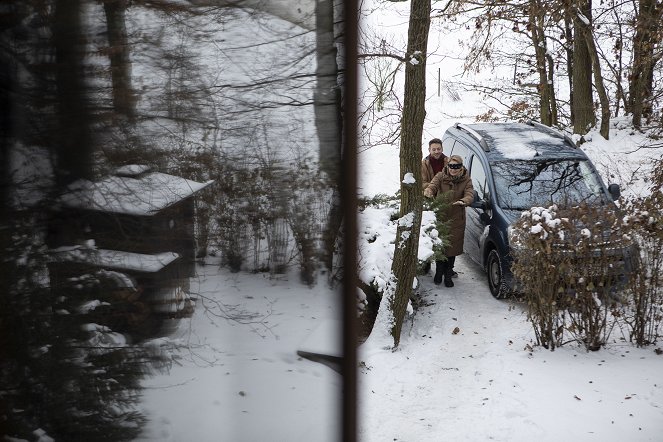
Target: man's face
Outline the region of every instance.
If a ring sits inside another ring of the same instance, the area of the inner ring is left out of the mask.
[[[429,145],[429,151],[430,155],[436,159],[440,158],[443,152],[443,149],[441,144],[437,143],[434,143]]]

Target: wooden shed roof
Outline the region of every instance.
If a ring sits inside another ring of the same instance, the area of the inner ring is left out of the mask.
[[[175,252],[165,252],[153,254],[147,254],[105,249],[100,249],[77,246],[72,247],[62,247],[51,250],[52,258],[54,262],[62,262],[86,264],[108,269],[130,271],[148,273],[154,273],[158,272],[181,257]]]
[[[69,185],[67,192],[61,196],[60,201],[63,207],[100,211],[112,213],[148,216],[153,215],[170,206],[185,199],[213,183],[213,180],[202,183],[176,176],[158,172],[149,172],[144,166],[130,165],[119,169],[115,175],[109,176],[100,181],[79,180]]]

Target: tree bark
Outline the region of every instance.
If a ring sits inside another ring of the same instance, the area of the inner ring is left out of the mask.
[[[13,117],[15,110],[12,105],[12,95],[16,86],[8,60],[4,57],[0,56],[0,226],[7,226],[10,218],[10,188],[11,182],[10,153],[10,149],[14,123]],[[1,250],[9,250],[9,242],[5,242],[5,239],[9,240],[8,229],[0,229],[4,231],[0,235],[0,244]]]
[[[131,81],[131,64],[129,54],[129,46],[127,36],[125,21],[125,13],[127,6],[127,0],[104,0],[104,8],[106,19],[107,35],[109,47],[108,53],[111,69],[113,104],[117,114],[122,115],[132,122],[135,116],[135,99]]]
[[[554,70],[553,64],[548,65],[548,60],[546,46],[546,36],[543,28],[544,16],[544,11],[539,1],[535,0],[530,0],[528,9],[529,13],[530,36],[535,51],[536,67],[539,77],[539,86],[538,86],[540,110],[540,122],[549,126],[556,124],[556,107],[554,101],[554,91],[553,84],[549,79],[549,70],[551,78]]]
[[[551,118],[551,126],[558,126],[558,110],[557,106],[555,90],[554,85],[554,79],[555,65],[551,55],[546,53],[546,58],[548,62],[548,76],[547,83],[549,91],[549,98]]]
[[[629,92],[628,105],[633,117],[632,122],[635,127],[642,127],[642,117],[651,117],[652,105],[649,100],[652,93],[654,67],[657,61],[654,54],[655,46],[662,41],[661,22],[663,15],[663,5],[657,5],[657,0],[639,0],[639,12],[636,19],[635,32],[633,39],[633,62],[629,79]]]
[[[572,103],[573,113],[573,121],[574,133],[582,135],[586,134],[590,128],[596,125],[596,117],[593,104],[592,83],[592,64],[587,45],[577,25],[578,21],[577,18],[578,12],[582,13],[587,19],[591,20],[591,0],[581,1],[577,11],[572,9],[570,13],[573,18],[574,27],[573,50],[573,99]]]
[[[564,23],[565,38],[567,42],[566,47],[566,56],[567,72],[569,87],[570,117],[572,125],[575,120],[574,103],[574,94],[573,71],[574,73],[573,64],[574,57],[573,44],[573,39],[572,20],[568,8],[565,12]]]
[[[416,271],[420,227],[422,214],[421,167],[422,154],[421,146],[425,113],[426,82],[425,84],[427,46],[430,23],[431,0],[412,0],[411,4],[406,58],[404,103],[401,127],[400,154],[400,173],[401,183],[400,220],[396,235],[394,259],[392,265],[392,273],[396,282],[395,292],[389,302],[394,321],[391,330],[395,348],[399,345],[402,326],[406,310],[412,291],[412,286]],[[408,183],[404,178],[409,172],[415,177],[414,183]]]
[[[575,28],[580,34],[585,43],[592,66],[593,70],[595,86],[598,94],[601,107],[601,118],[600,133],[606,140],[609,139],[609,125],[611,113],[609,100],[607,94],[603,81],[600,63],[596,46],[591,28],[582,18],[578,16],[574,17]]]
[[[81,0],[57,0],[55,6],[53,39],[56,57],[56,75],[58,131],[54,134],[56,158],[56,180],[60,187],[80,178],[91,178],[91,136],[89,128],[89,108],[87,98],[83,61],[85,47],[81,30]]]
[[[338,80],[337,51],[335,46],[334,29],[334,13],[333,0],[318,0],[316,6],[316,58],[317,62],[316,73],[317,82],[314,97],[314,104],[316,120],[316,127],[320,143],[319,150],[321,168],[334,182],[338,177],[341,150],[340,145],[341,121],[340,107],[341,99],[341,90]]]
[[[316,4],[316,55],[317,61],[316,74],[317,82],[314,94],[314,107],[319,146],[320,167],[328,177],[332,193],[327,220],[323,234],[323,259],[325,267],[329,270],[329,274],[333,275],[332,269],[334,248],[337,236],[342,223],[342,216],[338,185],[341,156],[341,144],[342,126],[341,103],[342,88],[339,81],[337,58],[337,52],[335,44],[334,17],[338,15],[334,5],[334,0],[319,0]]]

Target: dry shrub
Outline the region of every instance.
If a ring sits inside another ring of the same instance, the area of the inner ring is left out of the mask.
[[[538,207],[522,213],[522,217],[514,224],[511,234],[511,247],[514,260],[512,268],[519,290],[523,292],[528,306],[528,317],[534,327],[537,343],[551,350],[569,341],[582,343],[588,350],[597,350],[606,342],[614,323],[610,318],[620,316],[618,292],[625,287],[625,275],[634,263],[628,253],[632,248],[632,240],[623,234],[621,218],[614,210],[581,205],[567,208],[550,207],[546,209]]]
[[[625,220],[629,230],[639,246],[640,265],[629,281],[630,296],[628,309],[624,316],[624,322],[628,328],[629,340],[640,347],[656,343],[661,336],[660,332],[663,321],[663,215],[660,210],[663,205],[663,195],[660,188],[647,197],[635,199],[625,204],[628,215]]]

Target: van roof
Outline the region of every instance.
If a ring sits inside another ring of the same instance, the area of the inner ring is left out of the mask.
[[[482,147],[489,161],[498,161],[512,159],[530,160],[536,158],[568,158],[583,159],[587,157],[573,142],[566,134],[543,125],[531,122],[529,123],[495,123],[455,124],[453,128],[476,140]]]

